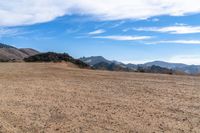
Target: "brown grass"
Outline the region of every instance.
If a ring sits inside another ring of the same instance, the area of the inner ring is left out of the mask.
[[[32,133],[77,132],[100,132],[104,133],[111,132],[137,132],[141,133],[164,132],[200,132],[200,77],[162,75],[150,74],[128,73],[86,70],[70,67],[66,64],[54,64],[36,63],[32,64],[18,63],[5,63],[0,65],[0,132],[5,133],[24,133],[28,132]]]

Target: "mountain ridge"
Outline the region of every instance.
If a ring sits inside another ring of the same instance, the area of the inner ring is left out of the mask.
[[[86,66],[85,64],[89,65],[91,68],[103,70],[118,71],[137,72],[141,71],[148,72],[154,72],[163,73],[167,72],[172,73],[183,73],[193,75],[199,75],[200,73],[200,65],[189,65],[181,63],[171,63],[163,61],[155,61],[149,62],[142,64],[134,64],[128,63],[130,64],[125,64],[121,62],[113,60],[108,60],[102,56],[93,56],[89,57],[83,57],[79,59],[70,60],[76,64]],[[0,62],[4,62],[23,61],[23,60],[29,58],[27,57],[32,57],[39,54],[41,53],[31,48],[21,48],[19,49],[13,46],[1,43],[0,44]],[[58,55],[53,54],[49,54],[55,57],[53,60],[59,60],[60,56],[63,60],[67,59],[67,56],[61,54],[55,53]],[[50,60],[52,59],[47,56],[47,60],[49,58]],[[72,57],[68,59],[70,59],[73,57],[69,56]]]
[[[145,72],[146,71],[150,71],[151,69],[151,68],[155,69],[156,68],[152,66],[157,66],[163,68],[168,68],[166,69],[172,70],[176,73],[184,73],[194,75],[200,74],[200,65],[189,65],[181,63],[171,63],[163,61],[151,61],[153,62],[149,62],[142,64],[134,64],[128,63],[130,64],[123,64],[125,63],[118,62],[118,64],[121,64],[125,69],[125,67],[130,71],[138,71],[139,68],[143,68]],[[95,65],[96,67],[96,69],[98,65],[96,64],[95,63],[95,56],[92,56],[92,59],[94,59],[89,62],[86,61],[91,58],[91,57],[84,57],[84,60],[82,60],[82,58],[79,59],[83,61],[83,62],[88,63],[88,64],[93,66]],[[100,58],[102,59],[103,59],[108,63],[118,65],[115,62],[117,61],[112,61],[108,60],[103,57]],[[99,59],[100,57],[101,56],[97,56]],[[158,68],[159,69],[161,70],[162,69]],[[92,62],[93,60],[94,62]],[[98,63],[100,63],[99,61]],[[150,70],[148,70],[149,68]],[[164,69],[163,70],[165,71]]]

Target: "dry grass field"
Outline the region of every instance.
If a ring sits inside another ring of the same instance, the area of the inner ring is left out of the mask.
[[[162,132],[171,133],[200,133],[200,77],[151,74],[116,72],[99,71],[79,69],[68,64],[38,63],[31,64],[21,63],[2,63],[0,66],[0,133],[57,133],[74,132],[83,133],[87,132],[96,133],[110,133],[114,132],[127,133],[158,133]]]

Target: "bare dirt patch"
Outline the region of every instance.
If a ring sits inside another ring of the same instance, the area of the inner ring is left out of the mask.
[[[147,133],[158,132],[200,132],[200,77],[147,74],[99,71],[87,70],[70,67],[71,65],[47,63],[2,63],[0,66],[0,132],[5,133],[19,133],[28,132],[32,133],[71,132],[134,132],[143,132]]]

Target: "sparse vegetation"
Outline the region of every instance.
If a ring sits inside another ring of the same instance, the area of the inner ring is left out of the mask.
[[[62,53],[47,52],[49,53],[43,53],[32,56],[29,57],[24,59],[25,62],[64,62],[62,61],[66,62],[70,62],[76,65],[81,68],[90,68],[90,66],[83,62],[77,59],[75,59],[67,54],[66,53],[60,54]]]

